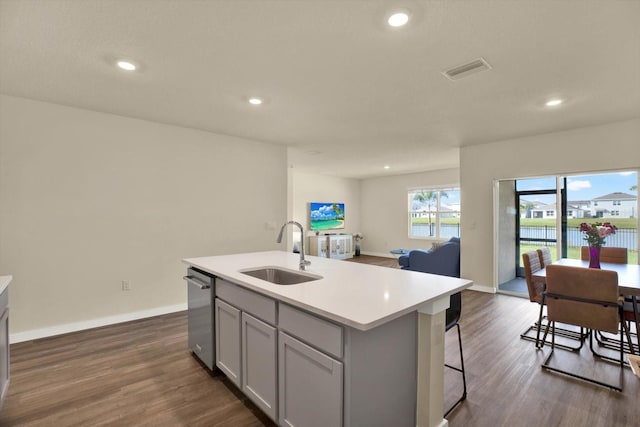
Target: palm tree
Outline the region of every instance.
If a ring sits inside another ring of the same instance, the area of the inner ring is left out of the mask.
[[[333,203],[332,206],[332,208],[336,214],[339,220],[340,219],[344,219],[344,215],[339,205],[335,203]]]
[[[520,214],[525,213],[525,214],[535,207],[534,203],[529,201],[521,201],[520,206]]]
[[[634,186],[630,187],[630,191],[636,191],[637,189],[637,185],[632,185]]]
[[[441,192],[435,191],[422,191],[415,194],[413,199],[422,204],[427,204],[429,223],[429,235],[433,237],[433,225],[431,219],[431,210],[432,204],[437,206],[438,194],[439,193],[441,198],[442,197],[448,198],[448,194],[442,190]]]

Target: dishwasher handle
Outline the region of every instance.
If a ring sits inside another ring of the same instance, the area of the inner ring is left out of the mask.
[[[185,276],[182,278],[188,282],[188,283],[192,283],[197,286],[202,290],[211,288],[211,286],[207,283],[201,280],[194,276]]]

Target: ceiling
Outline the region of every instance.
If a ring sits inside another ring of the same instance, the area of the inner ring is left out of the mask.
[[[459,167],[459,147],[640,117],[640,1],[630,0],[478,0],[474,1],[316,0],[163,0],[0,0],[0,93],[289,146],[290,166],[305,172],[357,178]],[[493,68],[455,81],[448,80],[441,72],[482,56]],[[399,7],[410,12],[410,24],[397,30],[385,25],[386,15]],[[116,59],[128,59],[140,65],[135,72],[123,72],[114,66]],[[566,99],[563,105],[551,109],[543,105],[551,96]],[[262,106],[251,106],[246,100],[253,95],[267,99]]]

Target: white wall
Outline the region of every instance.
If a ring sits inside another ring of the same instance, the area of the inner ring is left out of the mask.
[[[99,323],[96,319],[125,319],[133,313],[151,313],[186,308],[185,266],[181,258],[247,251],[278,249],[275,226],[286,220],[287,194],[286,148],[282,147],[183,128],[1,95],[0,100],[0,274],[12,274],[14,279],[10,286],[11,330],[12,334],[38,331],[45,335],[55,329],[62,331]],[[132,290],[127,292],[121,290],[122,279],[131,280]]]
[[[516,251],[515,239],[516,235],[516,230],[515,223],[518,212],[515,207],[515,180],[501,181],[498,190],[498,202],[499,210],[496,214],[497,224],[497,239],[500,250],[497,255],[498,259],[497,273],[498,277],[498,284],[506,282],[516,277],[516,269],[514,259],[514,255]]]
[[[345,204],[345,228],[333,231],[339,233],[355,234],[361,231],[360,187],[361,183],[358,179],[341,178],[300,172],[290,168],[290,178],[292,182],[292,219],[301,223],[304,227],[306,236],[314,234],[310,231],[309,202],[337,202]],[[308,238],[305,242],[305,252],[308,252]],[[290,228],[289,233],[294,230]]]
[[[458,186],[460,181],[458,168],[416,173],[366,179],[362,181],[361,207],[362,211],[361,230],[365,237],[362,243],[362,251],[368,254],[391,257],[389,251],[398,248],[412,249],[419,248],[430,248],[433,240],[419,239],[408,239],[408,190],[423,187],[437,187]]]
[[[640,166],[640,119],[603,125],[509,140],[461,148],[461,191],[462,195],[461,242],[461,274],[480,286],[495,287],[494,268],[494,244],[495,234],[493,225],[494,205],[494,180],[571,173],[581,173],[636,168]]]

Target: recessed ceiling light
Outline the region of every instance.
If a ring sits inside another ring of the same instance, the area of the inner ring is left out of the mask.
[[[253,105],[259,105],[263,104],[263,99],[255,97],[252,97],[248,99],[248,102]]]
[[[122,60],[117,62],[117,66],[123,70],[129,71],[133,71],[136,70],[137,66],[132,63],[128,61],[127,61]]]
[[[401,27],[407,24],[409,20],[409,14],[405,12],[396,12],[389,16],[387,22],[390,26],[395,27]]]
[[[549,107],[556,106],[557,106],[563,103],[563,100],[561,99],[552,99],[548,101],[547,101],[545,105]]]
[[[388,165],[386,165],[382,168],[386,169],[390,169],[390,166]]]

